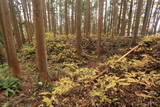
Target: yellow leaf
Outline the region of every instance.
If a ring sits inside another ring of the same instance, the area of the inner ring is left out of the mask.
[[[147,95],[143,93],[139,93],[135,92],[136,95],[140,97],[148,98],[152,98],[154,96]]]
[[[106,89],[108,89],[116,86],[116,83],[114,82],[109,83],[106,87]]]
[[[127,82],[133,83],[134,82],[138,82],[138,80],[131,78],[127,78]]]
[[[53,105],[52,104],[52,99],[46,98],[48,97],[43,97],[43,100],[41,100],[47,104],[47,106]]]
[[[119,82],[119,85],[127,86],[131,84],[130,83],[124,82]]]
[[[38,95],[50,95],[52,93],[48,92],[43,92]]]

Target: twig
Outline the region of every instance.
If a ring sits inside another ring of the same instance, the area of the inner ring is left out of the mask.
[[[137,45],[137,46],[133,48],[129,51],[116,61],[116,63],[120,61],[126,57],[128,55],[135,50],[139,48],[140,45]],[[106,69],[108,71],[107,69],[110,69],[108,67],[105,69],[99,74],[90,80],[90,82],[93,81],[102,76],[106,73]],[[107,65],[106,64],[106,66],[107,66]]]
[[[138,48],[139,48],[140,45],[137,45],[137,46],[133,48],[125,54],[120,58],[116,61],[119,62],[120,61],[132,52]]]

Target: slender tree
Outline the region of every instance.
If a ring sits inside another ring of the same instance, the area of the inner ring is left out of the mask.
[[[18,48],[21,48],[23,44],[21,36],[19,30],[18,23],[16,15],[16,11],[14,7],[13,1],[11,0],[10,0],[10,4],[11,12],[12,20],[14,28],[14,32],[16,39],[16,43],[17,41]]]
[[[65,0],[65,35],[68,35],[68,0]]]
[[[52,5],[51,9],[52,15],[51,13],[52,25],[52,31],[54,34],[55,37],[56,35],[56,24],[55,11],[55,7],[53,7],[54,3],[54,0],[51,0],[51,7]]]
[[[20,14],[20,13],[19,9],[17,13],[18,15],[18,20],[19,30],[21,34],[22,38],[22,42],[25,43],[26,39],[25,41],[25,37],[23,27],[22,18]]]
[[[46,0],[43,0],[43,15],[45,28],[45,32],[49,31],[48,30],[47,23],[47,21],[46,8]]]
[[[71,26],[72,32],[73,35],[75,32],[75,5],[74,7],[75,0],[72,0],[72,7],[71,20],[71,24],[72,28]]]
[[[143,4],[143,0],[138,0],[138,3],[136,15],[135,17],[136,17],[134,29],[134,35],[132,43],[133,46],[136,42],[137,36],[138,36],[139,28],[139,27],[141,15]]]
[[[103,30],[104,34],[106,34],[107,24],[107,0],[105,2],[105,10],[104,14],[105,12],[104,17],[104,22],[103,27],[104,25]]]
[[[104,0],[99,0],[99,9],[98,22],[98,34],[97,47],[97,54],[99,58],[101,54],[101,39],[102,31],[103,27],[102,29],[103,21],[103,12]]]
[[[62,9],[63,11],[62,6],[62,0],[59,0],[59,16],[60,20],[59,18],[60,22],[60,26],[59,31],[60,29],[60,34],[64,33],[63,32],[63,27],[62,29],[63,23],[63,16],[62,12],[63,14]]]
[[[127,0],[123,0],[123,9],[122,18],[121,31],[120,36],[125,36],[126,26],[126,20],[127,6]]]
[[[90,22],[91,18],[91,14],[90,10],[91,12],[90,4],[90,0],[86,0],[86,10],[85,23],[85,32],[86,36],[90,36],[90,31],[91,23]]]
[[[123,6],[123,0],[121,0],[120,3],[120,9],[118,22],[117,30],[117,34],[119,34],[121,25],[122,14]]]
[[[22,4],[23,11],[25,22],[25,26],[27,34],[28,40],[28,42],[32,42],[32,35],[31,35],[29,21],[28,16],[27,12],[28,14],[27,9],[27,7],[26,0],[21,0]]]
[[[151,12],[149,16],[149,18],[147,24],[147,29],[146,27],[147,31],[146,29],[148,35],[149,31],[150,33],[149,28],[151,24],[150,24],[152,16],[152,15],[154,8],[153,8],[156,0],[153,0],[152,3]]]
[[[114,37],[116,33],[117,23],[117,14],[118,16],[117,12],[118,14],[117,9],[117,0],[113,0],[112,3],[113,1],[112,10],[112,20],[111,18],[112,26],[111,24],[112,28],[111,26],[112,30],[112,39]]]
[[[51,0],[49,0],[47,1],[47,5],[48,17],[48,28],[50,33],[52,30],[52,24],[51,21],[52,23],[51,18],[51,8],[50,10],[51,6]]]
[[[16,55],[16,51],[14,39],[13,35],[12,26],[11,16],[10,13],[9,4],[8,0],[0,0],[0,5],[1,9],[0,9],[2,14],[2,18],[4,31],[7,48],[8,56],[8,61],[10,62],[8,62],[10,69],[13,74],[14,77],[19,77],[20,75],[20,68]]]
[[[149,16],[151,12],[152,0],[147,0],[146,11],[145,9],[145,14],[143,22],[142,30],[141,34],[144,35],[146,35],[147,31],[147,24],[149,20]]]
[[[129,15],[127,16],[129,16],[128,23],[128,27],[127,36],[130,36],[131,29],[132,19],[133,14],[132,16],[133,11],[132,7],[133,9],[133,0],[131,0],[130,7]]]
[[[82,5],[82,1],[80,0],[76,0],[76,45],[77,55],[80,56],[81,56],[82,52],[81,43],[81,15]]]
[[[36,38],[37,54],[37,58],[38,68],[40,73],[40,77],[43,82],[45,82],[49,81],[49,78],[47,70],[47,64],[46,51],[44,41],[45,43],[44,36],[45,31],[44,26],[43,13],[42,4],[42,0],[32,0],[33,4],[34,21],[35,25],[36,33]]]

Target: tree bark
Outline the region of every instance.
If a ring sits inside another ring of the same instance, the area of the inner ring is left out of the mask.
[[[130,36],[131,28],[132,21],[132,17],[133,9],[132,10],[133,6],[133,0],[131,0],[130,8],[129,15],[128,27],[127,36]]]
[[[106,34],[107,24],[107,0],[105,2],[105,9],[104,22],[103,27],[104,25],[103,29],[103,33]]]
[[[22,1],[22,5],[24,16],[25,22],[25,26],[27,34],[29,44],[31,41],[32,43],[32,38],[30,30],[29,19],[28,20],[27,9],[26,0],[20,0]]]
[[[72,11],[71,15],[72,13],[71,17],[71,21],[72,33],[73,35],[75,32],[75,10],[74,1],[76,0],[72,0]]]
[[[43,0],[43,16],[45,29],[45,32],[48,32],[47,21],[46,8],[46,0]]]
[[[13,33],[15,34],[16,41],[19,49],[20,48],[21,48],[23,44],[21,36],[19,31],[18,22],[17,20],[15,8],[13,7],[14,5],[12,0],[10,0],[10,6],[11,10],[12,14],[11,12],[13,22],[12,20],[13,23],[14,31]]]
[[[143,4],[143,0],[138,0],[138,3],[136,15],[135,26],[134,31],[134,35],[132,43],[133,46],[136,42],[139,30],[139,27],[141,15]]]
[[[8,49],[7,50],[9,57],[8,55],[9,60],[8,64],[10,65],[10,69],[13,74],[14,77],[19,77],[20,75],[20,68],[16,55],[16,50],[14,40],[12,28],[12,24],[11,17],[10,13],[9,4],[8,0],[0,0],[1,9],[3,24],[4,31],[7,47]]]
[[[59,29],[61,35],[63,32],[63,27],[62,29],[63,21],[62,8],[62,0],[60,0],[59,7],[59,11],[60,23],[60,28]]]
[[[147,29],[146,27],[147,31],[146,29],[148,35],[149,31],[150,23],[153,11],[154,7],[153,9],[155,1],[156,0],[153,0],[152,3],[151,11],[147,24]]]
[[[122,1],[124,0],[121,0],[120,10],[118,22],[117,30],[117,34],[121,33],[120,32],[121,24],[122,14],[123,6],[123,2]]]
[[[50,0],[48,0],[47,4],[48,16],[48,24],[49,32],[53,31],[52,30],[51,19],[51,13],[50,9],[51,11],[50,6],[51,8],[50,4]]]
[[[89,11],[91,11],[90,4],[90,0],[86,0],[86,10],[85,23],[85,28],[84,26],[85,30],[85,33],[88,38],[90,35],[90,31],[91,25],[90,20],[91,16],[91,12]]]
[[[151,12],[152,0],[147,0],[146,11],[145,9],[145,14],[143,22],[142,30],[141,34],[144,35],[146,35],[147,31],[147,23],[149,19],[149,16]]]
[[[112,37],[113,39],[116,33],[117,19],[116,20],[117,16],[117,0],[113,0],[112,11],[112,26],[111,24],[112,28]]]
[[[127,6],[127,0],[123,0],[123,9],[122,20],[121,31],[120,36],[125,36],[126,26],[126,20]]]
[[[77,55],[80,56],[81,56],[82,52],[81,43],[81,37],[82,39],[81,34],[81,16],[82,12],[81,14],[82,6],[82,1],[80,0],[76,0],[76,45]]]
[[[104,0],[99,0],[99,9],[98,22],[98,34],[97,47],[97,54],[99,58],[101,54],[101,39],[102,31],[103,27],[102,29],[103,21],[103,12]]]
[[[36,33],[36,38],[37,54],[37,59],[38,67],[40,75],[40,77],[43,82],[47,82],[50,81],[48,74],[47,63],[46,50],[45,45],[44,34],[45,36],[44,32],[45,34],[44,24],[43,15],[42,4],[42,0],[32,0],[33,4],[34,21],[35,25]]]
[[[68,33],[68,0],[65,0],[65,34],[67,37]]]
[[[51,9],[52,15],[51,13],[52,21],[52,31],[54,35],[55,38],[56,34],[56,23],[55,12],[55,8],[56,7],[51,7],[52,11]],[[51,5],[53,6],[54,0],[51,0]]]

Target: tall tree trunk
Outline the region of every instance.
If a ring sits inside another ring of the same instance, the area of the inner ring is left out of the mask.
[[[47,4],[48,14],[48,24],[49,32],[53,31],[52,30],[51,19],[51,13],[50,9],[51,11],[50,6],[51,8],[50,4],[50,0],[48,0]]]
[[[16,55],[16,50],[13,36],[12,25],[10,12],[8,0],[0,0],[1,10],[3,23],[4,27],[2,28],[4,28],[4,32],[6,40],[7,48],[8,48],[7,50],[9,57],[9,61],[10,61],[9,63],[11,72],[12,72],[14,77],[18,77],[20,74],[20,68]]]
[[[99,58],[101,54],[101,39],[102,31],[103,27],[102,29],[103,21],[103,12],[104,0],[99,0],[99,9],[98,22],[98,34],[97,47],[97,54]]]
[[[62,29],[63,21],[62,8],[62,0],[60,0],[59,9],[60,22],[60,34],[64,33],[63,32],[63,27]]]
[[[125,36],[126,26],[126,20],[127,6],[127,0],[123,0],[123,9],[122,20],[121,31],[120,36]]]
[[[18,21],[19,25],[19,30],[21,34],[22,38],[22,42],[25,43],[25,37],[23,29],[22,19],[19,11],[18,12],[18,17],[19,23]]]
[[[85,25],[84,29],[85,27],[85,32],[86,36],[90,37],[88,36],[90,36],[90,31],[91,25],[90,21],[91,17],[91,13],[90,10],[91,12],[90,4],[90,0],[86,0],[86,12],[85,21]]]
[[[71,23],[72,25],[71,24],[72,28],[72,34],[76,33],[75,32],[75,10],[74,1],[76,0],[72,0],[72,11],[71,15],[72,13],[71,18]]]
[[[117,0],[113,0],[112,13],[112,37],[113,39],[116,33],[117,19]]]
[[[103,30],[104,34],[106,34],[107,24],[107,0],[105,2],[105,11],[104,20],[104,24],[103,27],[104,25]]]
[[[130,7],[129,16],[128,27],[127,36],[130,36],[131,29],[132,19],[133,7],[133,0],[131,0]]]
[[[136,42],[139,30],[139,27],[141,15],[143,4],[143,0],[138,0],[138,3],[136,15],[135,26],[134,31],[134,35],[132,43],[133,46]]]
[[[156,8],[154,12],[153,19],[152,28],[152,32],[155,33],[154,29],[155,27],[157,17],[160,10],[159,11],[160,0],[158,0],[158,2],[156,6]]]
[[[14,32],[13,32],[15,35],[16,40],[18,47],[19,48],[23,47],[21,46],[23,45],[21,36],[19,30],[18,23],[16,15],[16,13],[13,2],[14,1],[10,0],[10,5],[11,11],[12,19],[14,30]]]
[[[9,53],[9,50],[6,37],[5,34],[4,25],[2,15],[2,10],[1,12],[2,8],[2,7],[0,3],[0,24],[1,30],[1,31],[5,41],[4,44],[5,42],[5,47],[7,55],[7,59],[9,67],[11,67],[12,64],[11,63],[10,57],[11,57]],[[2,3],[1,0],[0,2],[1,3]]]
[[[43,16],[45,29],[45,32],[48,32],[47,21],[46,8],[46,0],[43,0]]]
[[[28,42],[32,42],[32,38],[31,33],[29,28],[30,28],[28,16],[27,18],[28,14],[27,16],[27,9],[26,0],[21,0],[22,2],[23,11],[24,15],[25,23],[26,33],[27,31]]]
[[[154,34],[156,34],[157,33],[158,23],[160,19],[160,16],[159,13],[160,15],[160,11],[157,15],[157,17],[154,28]]]
[[[146,35],[147,31],[147,25],[149,18],[149,16],[151,12],[152,0],[147,0],[146,11],[145,9],[145,14],[143,22],[142,30],[141,34],[144,35]]]
[[[47,70],[47,65],[46,50],[44,42],[45,42],[44,37],[45,33],[44,35],[45,31],[44,26],[43,13],[42,4],[42,0],[32,0],[33,2],[33,6],[34,20],[36,32],[36,37],[37,53],[37,58],[38,68],[40,73],[40,77],[43,82],[47,82],[50,81]]]
[[[65,35],[68,35],[68,0],[65,0]]]
[[[98,1],[95,1],[94,6],[93,18],[92,29],[92,33],[95,34],[96,34],[97,30],[97,21],[98,23],[97,19],[98,7],[97,9],[98,5]]]
[[[146,34],[150,33],[149,32],[149,29],[152,16],[152,15],[154,8],[153,9],[155,1],[156,0],[153,0],[152,3],[151,12],[149,16],[148,23],[147,21],[147,26],[146,30],[147,28],[146,32],[147,30]]]
[[[52,15],[52,31],[54,34],[55,37],[56,35],[56,23],[55,12],[55,8],[56,7],[52,7],[52,11],[50,12],[52,12],[51,17]],[[51,5],[53,6],[54,2],[54,0],[51,0]]]
[[[121,0],[120,9],[118,22],[117,30],[117,34],[121,33],[120,32],[121,24],[122,13],[123,7],[123,2],[122,1],[124,0]]]
[[[82,39],[81,34],[81,16],[82,12],[81,14],[82,6],[82,1],[80,0],[76,0],[76,45],[77,55],[80,56],[81,56],[82,52],[81,43],[81,37]]]

